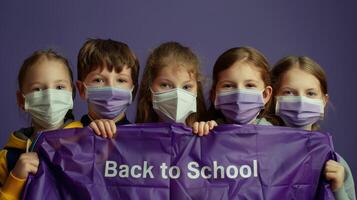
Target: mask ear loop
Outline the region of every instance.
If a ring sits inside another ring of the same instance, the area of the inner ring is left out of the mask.
[[[130,93],[131,91],[132,93],[135,88],[135,86],[134,86],[130,89]]]
[[[154,94],[157,93],[153,91],[151,87],[149,87],[149,89],[153,95]]]
[[[269,102],[270,98],[265,104],[264,101],[264,94],[262,94],[266,91],[267,87],[266,87],[260,92],[260,96],[263,103],[263,108],[259,110],[259,111],[256,116],[252,119],[252,121],[247,124],[249,124],[254,122],[255,121],[259,123],[261,122],[259,121],[261,121],[263,117],[259,118],[258,117],[262,112],[263,111],[266,109],[266,104]]]
[[[82,82],[83,84],[83,86],[85,90],[85,97],[87,100],[88,96],[87,93],[88,87],[84,81]]]
[[[24,100],[24,106],[23,104],[24,107],[23,108],[26,113],[27,108],[26,110],[27,107],[28,109],[28,104],[26,100],[26,96],[28,95],[25,95],[25,94],[21,92],[21,94]]]
[[[329,95],[327,94],[324,95],[325,98],[323,99],[324,105],[323,109],[323,113],[321,117],[321,121],[322,120],[325,118],[325,114],[327,110]]]
[[[133,102],[133,91],[135,87],[134,85],[129,91],[130,91],[130,102]]]
[[[24,100],[23,109],[25,113],[29,115],[29,116],[31,116],[30,112],[29,114],[27,110],[28,108],[28,104],[26,100],[26,96],[28,95],[25,95],[25,94],[21,92],[21,95]],[[33,126],[33,124],[32,117],[30,117],[31,120],[31,126]]]
[[[280,104],[280,99],[278,96],[272,98],[275,98],[275,115],[278,115],[278,112]]]
[[[260,92],[261,96],[261,97],[263,101],[264,102],[264,92],[266,91],[267,87],[266,87]],[[267,103],[264,103],[264,108],[265,106],[265,104]],[[270,100],[266,101],[269,102],[269,101]]]
[[[26,95],[25,94],[21,92],[21,96],[24,100],[24,109],[23,107],[24,111],[26,111],[26,106],[27,108],[26,103]]]

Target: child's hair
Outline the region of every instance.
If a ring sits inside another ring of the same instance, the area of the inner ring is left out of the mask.
[[[324,71],[319,64],[310,58],[305,56],[286,56],[279,61],[273,68],[271,72],[273,91],[273,105],[271,106],[270,113],[275,114],[276,99],[275,98],[281,86],[281,81],[283,76],[291,69],[295,67],[304,71],[312,75],[318,79],[320,83],[320,88],[323,94],[326,95],[328,94],[327,78]],[[276,117],[277,121],[275,122],[279,125],[284,125],[284,122],[277,115]],[[319,128],[318,124],[314,123],[311,130],[318,130]]]
[[[219,73],[230,68],[233,64],[237,62],[246,63],[250,64],[260,71],[261,77],[266,87],[271,85],[271,81],[269,69],[269,64],[267,60],[263,54],[256,49],[249,47],[236,47],[228,50],[219,56],[214,65],[213,70],[213,81],[212,86],[210,92],[210,103],[211,103],[209,111],[212,119],[220,119],[220,118],[224,119],[223,115],[220,111],[215,109],[214,103],[216,94],[216,86],[218,82]],[[266,104],[264,110],[258,115],[258,119],[264,117],[270,120],[269,112],[268,112],[271,105],[271,99]]]
[[[138,87],[139,63],[138,59],[135,55],[130,49],[128,45],[122,42],[117,41],[109,39],[88,39],[84,44],[80,50],[78,55],[77,70],[78,76],[78,80],[83,81],[89,73],[99,68],[102,70],[106,67],[110,72],[114,69],[117,73],[121,72],[124,66],[127,66],[131,71],[131,77],[135,86],[132,93],[134,98]]]
[[[50,60],[54,60],[60,62],[67,68],[68,74],[70,78],[72,89],[72,93],[73,99],[75,98],[76,90],[73,83],[73,74],[68,61],[67,59],[53,50],[51,49],[47,49],[49,50],[41,50],[35,51],[32,55],[25,59],[19,71],[18,76],[18,83],[19,91],[21,91],[22,92],[24,84],[27,84],[24,82],[27,73],[30,68],[37,64],[45,59]],[[64,119],[64,121],[68,120],[69,119],[74,120],[74,116],[71,108],[67,113]]]
[[[150,88],[154,80],[158,75],[161,70],[171,64],[176,63],[186,68],[189,73],[194,77],[197,82],[197,112],[192,114],[188,116],[186,120],[186,124],[192,125],[193,122],[203,120],[206,111],[202,88],[201,77],[199,66],[199,61],[196,55],[192,52],[190,48],[184,46],[179,43],[175,42],[166,42],[157,47],[153,51],[149,56],[147,60],[146,65],[140,87],[139,95],[140,97],[138,105],[136,122],[140,123],[149,122],[155,122],[159,121],[159,117],[153,109],[152,104],[152,94]]]

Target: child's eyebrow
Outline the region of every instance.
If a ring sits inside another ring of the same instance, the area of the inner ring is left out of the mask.
[[[99,72],[91,72],[91,75],[94,76],[101,76],[103,75]]]
[[[307,91],[312,91],[310,90],[315,91],[319,89],[314,88],[308,88]]]
[[[160,78],[159,76],[158,80],[161,81],[166,81],[172,83],[172,81],[166,78]]]
[[[227,82],[234,83],[234,81],[227,79],[222,79],[224,80],[220,80],[216,83],[222,83]]]
[[[56,80],[55,83],[64,82],[65,82],[69,83],[70,81],[69,80],[61,79],[60,80]]]
[[[185,84],[185,83],[194,82],[194,80],[192,79],[182,82]]]
[[[288,86],[283,87],[280,89],[284,90],[283,89],[295,90],[295,89]]]
[[[39,84],[39,85],[43,83],[36,81],[35,82],[31,82],[27,85],[33,86],[31,85]]]
[[[131,75],[127,74],[119,73],[118,76],[122,76],[131,77]]]
[[[245,80],[245,82],[259,82],[257,80],[251,79],[247,79],[249,80]]]

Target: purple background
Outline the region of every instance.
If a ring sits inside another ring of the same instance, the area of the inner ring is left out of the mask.
[[[51,1],[43,0],[39,1],[0,1],[0,67],[2,91],[0,108],[2,112],[0,143],[1,147],[6,141],[10,132],[30,123],[16,105],[17,73],[23,60],[36,49],[53,48],[66,56],[71,62],[74,74],[76,74],[76,58],[78,50],[87,38],[110,38],[126,42],[138,55],[143,69],[148,52],[162,42],[174,40],[191,47],[201,59],[203,73],[206,78],[206,90],[210,85],[211,69],[216,58],[226,49],[237,46],[247,45],[257,48],[267,56],[271,64],[286,55],[307,55],[316,60],[325,69],[329,79],[330,106],[323,127],[333,135],[336,149],[349,163],[353,172],[357,174],[357,157],[353,155],[356,150],[357,135],[354,122],[357,110],[355,89],[357,85],[355,59],[357,50],[356,1],[310,1],[306,0],[292,1],[200,1],[104,1]],[[77,97],[75,106],[77,119],[86,111],[86,104]],[[130,111],[136,111],[134,105]]]

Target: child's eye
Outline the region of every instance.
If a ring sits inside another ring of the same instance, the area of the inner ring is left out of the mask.
[[[34,88],[33,88],[30,90],[34,92],[37,91],[41,91],[42,89],[38,87]]]
[[[169,84],[165,83],[161,83],[160,86],[160,88],[166,89],[170,89],[171,87]]]
[[[232,84],[223,84],[222,87],[228,89],[228,88],[232,88],[233,87]]]
[[[118,79],[117,82],[122,83],[124,83],[129,82],[125,79]]]
[[[252,83],[248,83],[244,86],[247,88],[256,88],[256,85]]]
[[[100,78],[97,78],[93,80],[93,82],[98,83],[103,83],[104,81],[104,80]]]
[[[283,96],[290,96],[294,95],[292,91],[288,90],[286,90],[282,92]]]
[[[308,92],[307,93],[308,98],[309,97],[313,97],[317,96],[317,93],[315,92],[310,91]]]
[[[194,87],[192,85],[188,84],[189,85],[184,85],[183,88],[185,90],[190,90]]]
[[[57,90],[62,90],[66,88],[66,87],[62,85],[59,85],[57,86],[56,87]]]

